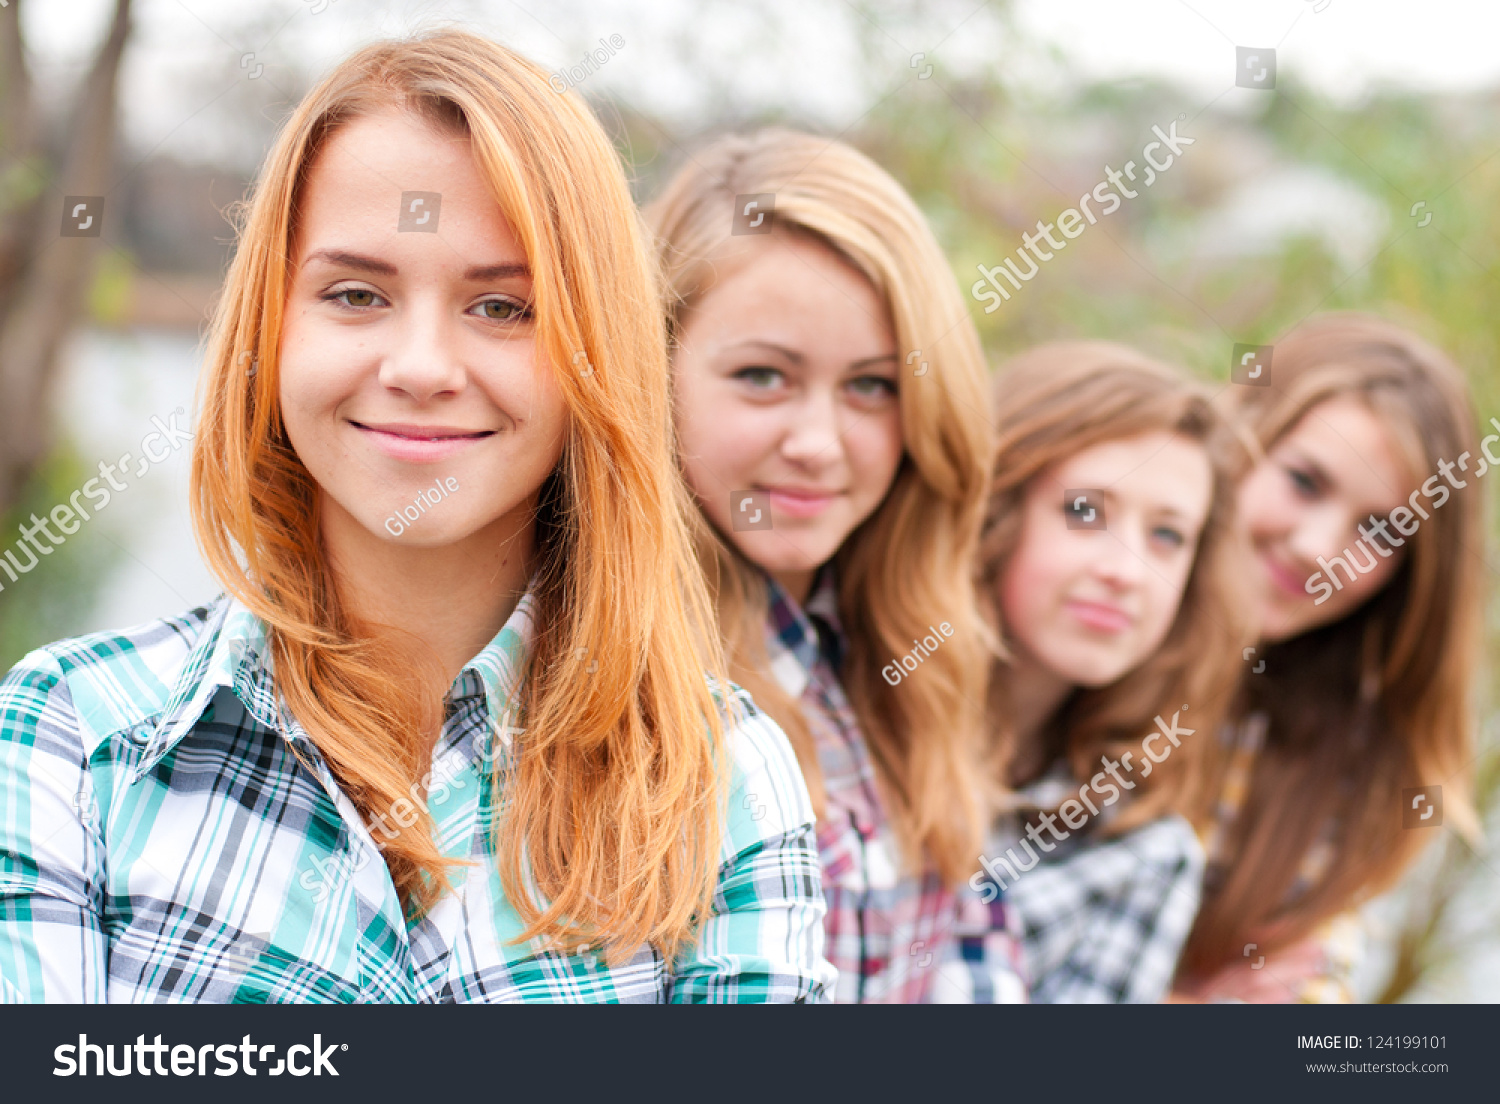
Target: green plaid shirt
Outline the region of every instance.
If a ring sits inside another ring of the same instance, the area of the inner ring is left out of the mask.
[[[812,810],[794,757],[780,729],[736,689],[742,719],[727,726],[734,762],[714,908],[691,945],[670,963],[649,945],[613,967],[592,947],[565,954],[511,941],[524,929],[498,878],[491,781],[503,779],[517,729],[512,708],[533,627],[529,593],[499,633],[454,680],[425,798],[444,854],[473,861],[453,871],[453,889],[420,921],[408,923],[371,832],[274,686],[262,622],[232,598],[123,633],[85,636],[33,651],[0,684],[0,1000],[27,1002],[827,1002],[835,974],[822,955],[824,910]],[[397,802],[392,819],[411,823],[415,811]]]

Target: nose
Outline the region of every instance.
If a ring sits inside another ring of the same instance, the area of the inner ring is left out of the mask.
[[[830,388],[810,389],[792,408],[791,420],[783,437],[780,450],[783,457],[803,468],[816,469],[826,468],[840,459],[843,427],[840,423],[840,413],[836,399]]]
[[[395,313],[391,344],[381,362],[379,381],[386,388],[403,392],[420,403],[442,395],[455,393],[464,385],[465,373],[458,355],[456,338],[457,320],[449,318],[440,304],[418,300],[411,301]]]
[[[1148,568],[1145,557],[1145,538],[1140,524],[1124,524],[1109,527],[1103,535],[1109,539],[1094,541],[1097,547],[1096,556],[1091,566],[1095,576],[1113,589],[1126,590],[1140,585]]]

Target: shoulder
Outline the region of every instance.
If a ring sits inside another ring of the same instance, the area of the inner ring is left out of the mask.
[[[1123,833],[1118,838],[1120,845],[1144,865],[1201,872],[1205,862],[1204,849],[1191,823],[1181,814],[1171,813]]]
[[[77,731],[85,759],[97,746],[115,734],[160,713],[169,700],[188,659],[210,621],[227,600],[222,597],[212,604],[123,630],[99,632],[58,641],[27,653],[0,682],[0,741],[34,742],[40,728]]]
[[[768,714],[758,708],[748,692],[734,683],[717,684],[710,680],[710,690],[719,709],[729,761],[729,821],[732,832],[746,829],[746,819],[753,825],[752,834],[758,837],[793,830],[814,820],[811,804],[796,756],[784,731]]]

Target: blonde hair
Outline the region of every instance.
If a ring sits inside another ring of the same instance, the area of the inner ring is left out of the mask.
[[[241,219],[240,241],[212,327],[192,470],[195,530],[215,574],[267,625],[278,687],[362,815],[390,808],[423,775],[427,737],[441,726],[441,702],[408,690],[400,655],[346,606],[317,535],[318,487],[289,444],[278,403],[277,356],[299,198],[314,160],[340,126],[380,111],[401,108],[472,142],[473,154],[527,256],[533,280],[537,355],[557,380],[572,423],[559,465],[543,486],[538,514],[537,635],[522,678],[525,738],[518,740],[497,837],[503,886],[527,927],[518,940],[542,936],[554,945],[602,941],[621,953],[646,941],[672,952],[710,912],[720,849],[725,735],[706,673],[723,680],[723,661],[688,527],[697,510],[678,482],[674,456],[664,333],[655,269],[616,153],[580,98],[551,90],[544,70],[502,46],[472,34],[448,30],[411,40],[374,43],[344,61],[306,96],[281,131]],[[386,863],[409,911],[423,912],[442,892],[449,863],[435,844],[431,817],[421,808],[418,822],[386,845]],[[584,648],[599,669],[583,681],[568,662]],[[566,369],[580,352],[594,370],[586,376]]]
[[[1126,346],[1106,341],[1061,341],[1037,346],[1004,365],[994,385],[999,436],[979,559],[979,586],[993,596],[1023,535],[1023,503],[1035,480],[1056,464],[1098,444],[1156,431],[1175,433],[1202,445],[1212,472],[1212,499],[1175,617],[1160,647],[1139,665],[1106,687],[1077,689],[1045,726],[1042,739],[1055,739],[1077,777],[1086,778],[1098,770],[1101,756],[1136,750],[1158,714],[1188,702],[1193,712],[1182,721],[1201,734],[1141,780],[1107,830],[1114,834],[1170,811],[1191,797],[1203,783],[1202,767],[1217,724],[1238,685],[1242,646],[1249,636],[1249,611],[1239,594],[1243,552],[1234,530],[1234,478],[1243,461],[1232,429],[1213,409],[1208,391],[1185,375]],[[1014,734],[1003,721],[1009,714],[1004,662],[995,663],[991,692],[997,771],[1006,772],[1015,756]]]
[[[849,145],[774,127],[746,136],[725,136],[696,153],[646,212],[658,235],[672,337],[715,278],[715,258],[729,235],[737,195],[775,193],[772,227],[812,237],[833,249],[867,277],[888,307],[900,355],[899,406],[905,453],[889,494],[834,555],[839,611],[850,640],[840,679],[867,741],[906,860],[915,863],[923,850],[946,880],[955,883],[971,872],[981,837],[983,811],[974,762],[982,725],[983,687],[991,639],[977,613],[970,571],[982,506],[991,435],[984,409],[985,366],[978,337],[942,251],[913,201],[885,171]],[[765,641],[768,598],[763,574],[701,518],[698,551],[717,601],[733,676],[788,731],[821,817],[825,804],[817,750],[799,707],[770,677]],[[955,632],[923,665],[922,674],[891,687],[878,672],[938,622],[947,620]]]
[[[1401,788],[1442,784],[1445,817],[1472,840],[1480,830],[1472,799],[1474,692],[1482,629],[1483,492],[1471,487],[1422,522],[1402,565],[1380,591],[1338,621],[1261,648],[1267,669],[1244,682],[1240,713],[1264,709],[1271,720],[1237,817],[1230,829],[1222,879],[1209,885],[1184,957],[1185,968],[1204,973],[1238,956],[1247,938],[1269,950],[1296,941],[1323,920],[1392,885],[1430,837],[1401,828]],[[1309,320],[1274,342],[1271,386],[1234,388],[1235,412],[1266,451],[1321,402],[1353,395],[1380,419],[1413,478],[1436,472],[1438,460],[1478,455],[1475,420],[1463,374],[1443,352],[1409,331],[1369,314],[1342,311]],[[1339,825],[1333,853],[1322,875],[1289,901],[1305,858],[1330,822]],[[1213,821],[1212,789],[1192,811],[1202,824]]]

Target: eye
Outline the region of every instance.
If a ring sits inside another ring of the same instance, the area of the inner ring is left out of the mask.
[[[767,393],[784,380],[784,374],[778,369],[769,366],[753,365],[740,368],[733,373],[731,378],[744,382],[753,390]]]
[[[482,301],[473,309],[483,312],[481,316],[488,320],[503,322],[515,321],[531,317],[531,309],[526,305],[510,299],[495,298]]]
[[[864,400],[875,400],[892,397],[898,395],[898,387],[895,380],[887,377],[869,375],[853,378],[847,385],[856,398]]]
[[[1284,469],[1297,492],[1304,497],[1314,497],[1318,492],[1319,488],[1316,480],[1310,473],[1298,468],[1289,466]]]
[[[1186,535],[1178,528],[1168,525],[1160,525],[1153,528],[1151,532],[1154,539],[1166,544],[1173,548],[1179,548],[1185,546],[1187,542]]]
[[[335,302],[349,308],[360,309],[374,306],[376,301],[383,301],[377,294],[368,288],[352,287],[346,287],[331,291],[321,297],[324,301]]]

